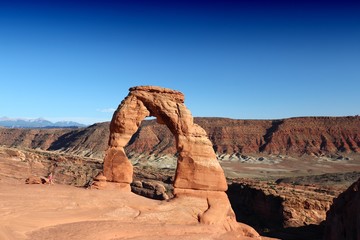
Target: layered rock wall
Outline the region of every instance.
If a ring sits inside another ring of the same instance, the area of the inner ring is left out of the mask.
[[[318,225],[325,220],[326,213],[330,208],[331,202],[338,192],[334,190],[329,191],[312,186],[285,184],[276,184],[271,182],[253,181],[234,181],[229,187],[227,193],[238,220],[254,226],[258,229],[278,229],[290,227],[299,227],[314,224]]]
[[[356,154],[360,152],[360,116],[352,117],[314,117],[294,118],[279,120],[240,120],[220,118],[195,118],[194,122],[204,129],[212,142],[213,148],[218,156],[226,155],[277,154],[296,156],[305,154],[312,155],[339,155]],[[0,145],[11,147],[39,148],[45,150],[55,150],[90,157],[103,158],[109,136],[109,123],[98,123],[87,128],[74,130],[66,129],[12,129],[0,128]],[[129,157],[144,155],[174,155],[177,150],[174,136],[166,126],[156,123],[156,120],[148,120],[142,122],[139,128],[131,138],[125,149]]]

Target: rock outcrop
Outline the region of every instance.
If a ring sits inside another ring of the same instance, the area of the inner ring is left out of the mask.
[[[124,148],[138,129],[141,123],[146,117],[151,116],[156,117],[158,123],[166,125],[175,137],[176,147],[178,154],[177,168],[174,183],[174,188],[217,191],[226,191],[227,185],[224,173],[218,162],[210,141],[207,137],[206,132],[198,125],[194,123],[190,112],[184,104],[184,95],[177,91],[163,88],[147,86],[132,87],[128,96],[124,99],[115,112],[110,125],[109,147],[106,152],[104,160],[104,174],[108,181],[127,184],[132,183],[133,172],[132,165],[126,156]]]
[[[329,240],[351,240],[360,239],[360,179],[359,179],[349,187],[346,191],[342,193],[334,200],[333,204],[327,214],[326,221],[326,226],[325,230],[324,239]]]
[[[90,187],[90,188],[95,189],[106,189],[107,184],[106,183],[106,178],[101,171],[96,177],[94,177],[93,181]]]
[[[278,229],[292,227],[299,227],[314,224],[319,224],[325,220],[326,213],[330,208],[331,203],[333,199],[339,192],[334,189],[330,189],[320,188],[315,186],[287,184],[283,183],[279,184],[269,181],[241,180],[236,180],[230,185],[227,193],[231,202],[232,206],[238,217],[238,221],[244,222],[256,227],[258,230],[263,229]]]
[[[47,179],[44,177],[31,176],[25,180],[25,183],[28,184],[44,184],[49,183],[48,179]]]
[[[179,201],[184,198],[199,198],[206,199],[208,207],[204,212],[198,215],[199,222],[206,224],[220,224],[227,230],[242,231],[244,236],[258,237],[259,235],[249,226],[241,226],[236,222],[235,215],[225,192],[227,189],[227,184],[223,170],[218,162],[210,141],[207,137],[205,130],[193,122],[193,118],[190,112],[184,104],[184,95],[180,92],[164,88],[149,86],[130,87],[130,92],[127,97],[123,100],[114,114],[110,126],[109,146],[105,153],[104,164],[104,175],[109,183],[114,183],[121,188],[127,188],[133,181],[133,167],[126,155],[124,147],[126,146],[140,126],[141,122],[148,116],[156,117],[158,123],[166,125],[174,136],[178,155],[177,165],[174,182],[174,193],[176,197],[174,201]],[[142,188],[145,183],[149,189],[155,190],[156,194],[164,196],[165,188],[158,185],[147,182],[136,182],[132,184]]]
[[[171,197],[167,194],[167,190],[163,183],[159,181],[146,181],[142,180],[144,181],[134,181],[131,185],[131,191],[139,195],[141,195],[152,199],[163,200],[167,200]]]
[[[61,154],[56,152],[52,152],[39,150],[24,149],[20,149],[0,147],[0,177],[3,182],[26,182],[30,184],[41,183],[49,179],[44,177],[53,172],[53,178],[55,183],[72,185],[80,187],[86,186],[102,169],[102,162],[96,159],[86,158],[77,156]]]

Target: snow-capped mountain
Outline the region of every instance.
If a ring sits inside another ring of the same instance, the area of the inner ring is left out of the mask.
[[[65,128],[76,127],[85,127],[86,125],[71,121],[61,121],[53,123],[53,122],[47,120],[42,118],[32,119],[12,118],[3,117],[1,118],[0,119],[0,126],[10,128],[52,128],[52,127],[56,128],[60,128],[67,127]]]
[[[54,126],[61,127],[85,127],[86,125],[71,121],[57,121],[59,122],[55,122],[54,125]]]

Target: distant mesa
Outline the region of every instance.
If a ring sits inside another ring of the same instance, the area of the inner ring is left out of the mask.
[[[360,153],[360,117],[355,115],[350,117],[317,117],[295,118],[276,120],[242,120],[219,118],[194,118],[194,122],[202,127],[206,132],[211,141],[219,160],[246,161],[253,161],[248,157],[258,154],[292,156],[296,157],[305,155],[321,158],[335,158],[339,161],[346,161],[352,159],[351,155]],[[85,128],[58,128],[56,133],[50,128],[37,128],[31,131],[27,128],[0,128],[0,142],[6,146],[32,148],[39,148],[45,150],[54,150],[82,156],[99,158],[103,159],[109,137],[109,122],[95,124]],[[164,157],[177,158],[175,139],[168,127],[156,123],[156,119],[143,121],[125,148],[129,158],[133,160],[145,158],[160,159]],[[265,159],[262,163],[267,163]]]
[[[73,128],[86,127],[86,125],[71,121],[64,121],[52,122],[45,119],[40,118],[34,119],[11,118],[6,117],[2,117],[1,119],[0,117],[0,127],[13,128]]]

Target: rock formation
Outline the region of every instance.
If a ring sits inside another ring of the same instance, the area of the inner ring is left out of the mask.
[[[47,181],[49,180],[44,177],[31,176],[25,180],[25,183],[28,184],[43,184],[50,183]]]
[[[193,122],[193,118],[190,112],[184,104],[184,95],[180,92],[164,88],[148,86],[130,87],[130,92],[127,97],[123,100],[114,114],[110,126],[109,146],[105,154],[104,163],[104,175],[109,182],[115,183],[118,188],[124,188],[130,190],[130,184],[133,180],[133,167],[126,155],[124,148],[138,129],[141,123],[146,117],[151,116],[156,117],[158,123],[166,125],[175,137],[176,148],[178,153],[178,158],[174,184],[175,202],[188,197],[192,197],[206,199],[208,208],[202,213],[197,216],[200,222],[206,224],[218,224],[223,225],[225,229],[243,232],[243,235],[255,237],[259,235],[250,227],[237,224],[234,213],[226,194],[227,184],[223,170],[218,162],[210,141],[207,137],[205,130]],[[165,189],[159,189],[159,194],[165,191]]]
[[[127,157],[124,148],[138,129],[145,117],[152,116],[156,117],[158,123],[165,124],[174,135],[178,154],[178,158],[177,167],[174,184],[174,188],[200,190],[223,191],[227,191],[227,185],[223,171],[218,162],[210,141],[207,137],[206,132],[198,125],[194,123],[190,112],[184,104],[184,95],[177,91],[163,88],[147,86],[132,87],[129,94],[122,102],[114,114],[110,127],[109,147],[105,154],[104,163],[104,174],[108,181],[124,184],[129,184],[132,182],[133,172],[132,166]]]
[[[326,221],[326,226],[325,230],[324,239],[329,240],[351,240],[360,239],[360,179],[359,179],[349,187],[346,191],[342,193],[334,200],[333,204],[327,214]]]
[[[194,122],[201,126],[207,133],[218,156],[242,154],[248,155],[257,154],[276,154],[295,156],[300,156],[304,154],[318,156],[336,154],[343,155],[360,153],[360,116],[354,116],[352,117],[303,117],[275,120],[241,120],[221,118],[195,118]],[[171,140],[171,134],[153,122],[149,121],[142,125],[131,143],[126,148],[127,151],[137,153],[150,152],[166,154],[172,154],[176,151]]]
[[[90,188],[95,189],[105,189],[107,185],[106,182],[106,178],[101,171],[96,177],[94,177],[92,185],[91,184]]]
[[[351,117],[306,117],[277,120],[241,120],[221,118],[194,118],[194,122],[202,127],[207,132],[216,153],[221,159],[232,158],[239,158],[241,154],[248,155],[259,154],[279,154],[292,156],[307,155],[339,155],[344,156],[360,153],[360,115]],[[104,153],[107,148],[107,140],[109,136],[109,123],[98,123],[83,129],[14,129],[0,128],[0,141],[2,145],[9,147],[21,147],[46,150],[54,150],[87,157],[104,158]],[[125,149],[130,159],[143,154],[155,156],[174,155],[176,151],[175,140],[169,129],[165,125],[156,124],[156,120],[143,121],[137,132],[133,136]]]
[[[70,155],[61,154],[56,152],[52,152],[39,150],[24,149],[20,149],[0,147],[0,175],[4,183],[5,182],[15,182],[17,181],[26,182],[30,184],[47,182],[49,173],[53,172],[54,182],[58,184],[65,184],[83,187],[87,185],[102,169],[102,162],[96,159],[86,158]]]
[[[237,215],[237,219],[258,229],[278,229],[292,227],[299,227],[314,224],[318,225],[325,220],[326,214],[330,207],[333,198],[340,192],[334,189],[328,190],[324,188],[319,188],[315,186],[288,184],[283,183],[277,184],[271,181],[249,180],[238,179],[233,181],[227,192],[232,206]]]
[[[149,181],[143,180],[145,181],[134,181],[131,185],[131,191],[139,195],[140,195],[153,199],[164,200],[168,200],[169,198],[168,193],[167,195],[167,190],[163,184],[164,183],[162,183],[158,181]]]

